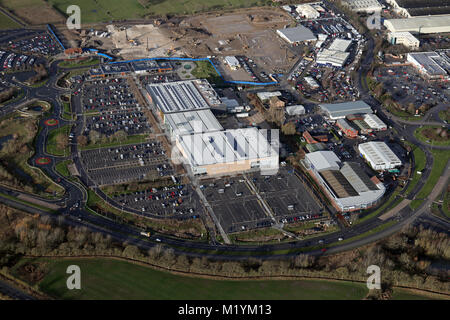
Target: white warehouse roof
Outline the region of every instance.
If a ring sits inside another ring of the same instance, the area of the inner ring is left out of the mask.
[[[328,49],[330,50],[337,51],[345,52],[348,49],[352,42],[351,40],[336,38],[332,43]]]
[[[291,116],[296,115],[301,115],[305,114],[305,109],[303,105],[294,105],[290,106],[286,106],[285,109],[286,113]]]
[[[373,112],[371,108],[368,104],[361,100],[358,101],[329,104],[320,104],[319,106],[325,111],[326,111],[331,119],[345,118],[347,115],[356,114],[372,113]]]
[[[440,15],[438,16],[433,16],[415,17],[400,19],[388,19],[384,21],[384,25],[389,31],[394,32],[400,32],[404,31],[426,33],[437,33],[450,32],[450,15]]]
[[[341,67],[345,64],[350,54],[351,53],[334,50],[324,49],[317,54],[316,61],[317,64],[326,65],[331,65],[335,67]]]
[[[279,29],[277,32],[281,37],[290,43],[294,43],[308,41],[317,40],[317,38],[316,38],[311,30],[303,26],[299,25],[299,26],[292,28]]]
[[[265,137],[261,134],[257,128],[246,128],[242,129],[233,129],[224,131],[220,131],[179,136],[178,140],[183,150],[185,156],[193,167],[209,165],[220,163],[229,163],[246,160],[254,159],[275,158],[278,162],[278,154],[275,149],[271,146]]]
[[[364,117],[364,122],[366,122],[372,130],[383,130],[387,129],[387,128],[386,124],[376,115],[374,114],[365,114]]]
[[[239,67],[240,65],[239,61],[238,60],[235,56],[226,56],[225,59],[226,63],[231,67]]]
[[[389,147],[385,142],[377,141],[373,141],[365,143],[359,145],[358,148],[360,152],[375,170],[382,170],[394,168],[401,165],[402,163],[401,161]]]
[[[313,168],[318,171],[327,170],[339,170],[339,166],[340,160],[333,151],[317,151],[315,152],[309,153],[305,156],[308,161]]]
[[[164,118],[165,123],[169,126],[170,132],[174,135],[181,135],[195,133],[218,131],[223,130],[222,126],[220,124],[213,114],[208,108],[204,110],[181,112],[166,114]]]
[[[206,81],[198,80],[189,80],[166,83],[156,83],[147,85],[147,91],[153,102],[163,113],[186,111],[210,108],[210,104],[220,104],[220,101],[214,91]]]

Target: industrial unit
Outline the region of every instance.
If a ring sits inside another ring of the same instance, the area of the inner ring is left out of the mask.
[[[299,26],[293,28],[289,28],[281,29],[277,30],[277,34],[286,41],[291,44],[297,44],[301,42],[317,41],[316,40],[318,39],[314,35],[311,30],[303,26],[299,25]]]
[[[174,138],[180,135],[197,133],[219,131],[223,130],[223,128],[213,114],[209,109],[204,109],[204,110],[180,112],[166,114],[164,118],[164,123],[167,130],[171,137]]]
[[[240,66],[240,64],[237,58],[233,56],[226,56],[224,59],[225,63],[233,70],[237,70]]]
[[[342,68],[345,64],[347,60],[350,55],[347,51],[352,42],[351,40],[336,38],[331,44],[328,49],[323,49],[317,54],[316,63],[320,65],[329,65],[335,67]]]
[[[364,114],[373,112],[371,108],[368,104],[361,100],[357,101],[332,104],[320,104],[319,107],[326,113],[328,118],[335,120],[340,118],[344,118],[349,115],[356,114]]]
[[[379,141],[373,141],[365,143],[359,145],[358,149],[361,155],[369,164],[373,169],[378,171],[385,170],[393,169],[402,165],[401,160],[397,156],[389,147],[385,142]]]
[[[368,13],[379,12],[381,11],[383,7],[378,0],[344,0],[343,3],[349,7],[352,11],[357,12],[364,12]]]
[[[421,34],[441,33],[450,32],[450,15],[441,15],[443,16],[416,17],[401,19],[388,19],[384,20],[384,26],[391,32],[413,32]]]
[[[345,135],[350,138],[356,138],[358,135],[358,130],[357,130],[350,125],[348,121],[343,118],[336,120],[336,124]]]
[[[388,33],[388,41],[392,44],[396,45],[400,45],[400,44],[412,49],[417,48],[419,48],[420,44],[420,41],[414,36],[409,32],[392,32]]]
[[[285,109],[286,113],[290,116],[302,115],[305,114],[305,109],[303,105],[292,105],[290,106],[286,106]]]
[[[148,84],[146,88],[147,90],[147,98],[159,109],[161,118],[163,119],[165,114],[174,112],[198,110],[205,109],[209,109],[211,105],[220,105],[221,102],[216,93],[206,80],[189,80],[187,81],[181,81],[166,83],[162,83]]]
[[[271,171],[278,169],[278,151],[268,141],[257,128],[244,128],[239,129],[182,135],[177,137],[176,142],[178,148],[184,157],[193,174],[222,175],[245,172],[253,168]]]
[[[450,59],[444,52],[441,56],[438,52],[418,52],[416,53],[407,53],[407,61],[417,68],[422,75],[426,78],[432,80],[443,80],[448,77],[448,71],[450,71]],[[443,68],[446,66],[447,70]]]
[[[302,4],[296,6],[296,12],[303,17],[307,19],[316,19],[320,17],[320,14],[314,7],[309,4]]]
[[[322,188],[336,209],[341,212],[346,212],[365,209],[369,208],[377,204],[382,198],[386,190],[383,184],[376,178],[370,178],[358,164],[353,162],[347,162],[341,163],[339,159],[333,151],[317,151],[306,154],[303,163],[305,167],[311,174],[311,175]]]
[[[377,115],[373,114],[369,113],[371,114],[365,114],[363,117],[364,121],[372,130],[377,131],[382,131],[387,130],[387,126]]]

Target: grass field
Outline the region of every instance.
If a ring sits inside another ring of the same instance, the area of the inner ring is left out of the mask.
[[[192,70],[191,74],[197,78],[202,79],[206,79],[210,82],[218,85],[223,84],[223,80],[218,74],[215,70],[214,68],[209,61],[196,61],[196,67]]]
[[[267,4],[271,4],[272,0],[169,0],[158,1],[158,3],[148,6],[148,13],[157,15],[172,14],[190,14],[213,10],[224,9],[239,8],[255,6]],[[147,2],[152,3],[152,0]]]
[[[413,200],[410,205],[411,208],[414,209],[418,208],[423,201],[419,199],[424,199],[430,194],[443,172],[450,157],[450,150],[432,150],[433,158],[434,159],[433,164],[430,175],[427,181],[420,191],[416,196],[417,200]]]
[[[61,134],[62,134],[68,137],[70,132],[71,126],[72,125],[66,125],[59,128],[52,130],[48,135],[47,144],[46,149],[47,153],[54,155],[59,156],[69,155],[70,151],[70,148],[68,143],[67,147],[62,149],[58,146],[57,141],[57,136]]]
[[[391,297],[391,300],[436,300],[426,295],[421,295],[417,293],[413,293],[408,290],[402,289],[394,289],[393,293]]]
[[[20,26],[18,23],[11,19],[7,16],[0,12],[0,30],[4,30],[11,29],[21,28],[21,24]]]
[[[46,267],[49,272],[38,285],[41,290],[55,297],[65,299],[190,299],[195,300],[218,299],[320,299],[360,300],[367,294],[367,289],[364,284],[357,283],[303,280],[242,281],[235,281],[213,280],[175,275],[122,261],[106,259],[85,259],[49,260],[39,259],[48,263]],[[81,270],[81,290],[68,290],[66,286],[66,268],[70,265],[78,265]]]

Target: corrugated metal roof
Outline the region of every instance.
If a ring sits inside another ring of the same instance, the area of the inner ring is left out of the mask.
[[[363,170],[357,163],[351,162],[345,162],[340,171],[358,193],[366,192],[372,190],[376,190],[378,189]]]
[[[316,40],[316,38],[310,29],[307,28],[303,26],[299,25],[299,26],[292,28],[279,29],[278,32],[283,34],[290,42],[301,42],[305,41]]]
[[[333,151],[319,151],[315,152],[306,154],[306,157],[311,164],[317,171],[328,170],[339,170],[339,166],[340,160]]]
[[[361,100],[357,101],[332,104],[320,104],[320,107],[324,110],[333,118],[344,117],[351,114],[362,113],[372,113],[372,109],[368,104]]]
[[[178,139],[186,155],[193,166],[200,166],[218,163],[228,163],[250,159],[259,159],[273,157],[278,157],[277,151],[272,147],[264,136],[255,128],[246,128],[242,129],[235,129],[223,131],[200,133],[189,135],[180,135]]]
[[[171,127],[171,131],[176,135],[179,135],[195,133],[208,132],[223,130],[223,128],[217,120],[209,109],[204,110],[192,111],[172,113],[165,115],[164,120]]]

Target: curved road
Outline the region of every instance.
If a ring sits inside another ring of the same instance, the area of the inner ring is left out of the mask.
[[[188,253],[194,256],[207,256],[211,258],[246,259],[250,257],[257,257],[263,259],[270,259],[294,255],[303,249],[310,254],[317,255],[323,254],[316,240],[306,240],[266,245],[221,245],[204,243],[174,238],[162,235],[153,235],[149,239],[139,236],[140,230],[132,226],[123,224],[92,213],[84,209],[87,198],[86,186],[93,185],[81,165],[76,144],[71,144],[71,154],[66,157],[59,157],[47,155],[45,149],[48,133],[56,128],[52,127],[40,131],[36,139],[36,153],[30,160],[30,164],[34,165],[36,158],[44,156],[49,157],[52,161],[47,165],[39,166],[49,177],[63,186],[66,192],[63,198],[58,203],[65,206],[60,211],[66,224],[74,226],[84,226],[94,232],[99,232],[109,235],[118,241],[132,243],[143,249],[148,249],[157,244],[156,237],[179,253]],[[352,249],[383,238],[398,231],[404,226],[411,223],[428,211],[428,207],[432,199],[430,198],[422,204],[418,210],[413,211],[408,208],[401,210],[399,214],[386,221],[374,218],[347,229],[326,235],[321,238],[324,246],[334,243],[338,244],[327,251],[331,253]],[[20,85],[26,93],[25,98],[15,103],[2,108],[2,113],[11,112],[25,100],[36,98],[48,101],[53,105],[52,114],[40,121],[41,126],[47,118],[57,118],[60,122],[60,126],[71,123],[75,137],[80,134],[83,127],[82,117],[77,117],[76,121],[66,121],[61,118],[62,107],[58,96],[69,91],[56,87],[58,69],[55,62],[50,66],[51,76],[48,82],[42,88],[31,88]],[[415,144],[423,145],[411,135],[410,129],[405,129],[401,126],[384,115],[380,105],[364,90],[360,76],[359,80],[365,100],[373,106],[380,117]],[[81,174],[81,180],[85,186],[71,181],[59,175],[55,170],[55,165],[59,162],[67,159],[73,159]],[[339,245],[338,238],[342,237],[346,239],[363,234],[391,220],[400,220],[396,224],[379,232],[354,241]],[[36,212],[46,215],[50,213],[0,195],[0,201],[29,212]],[[17,196],[20,192],[0,187],[3,193]],[[427,164],[432,165],[432,155],[424,145],[427,154]],[[81,106],[74,102],[74,113],[81,113]],[[367,54],[365,63],[360,70],[361,75],[365,67],[370,66]],[[106,199],[111,205],[115,204],[102,193],[98,192],[102,198]],[[438,185],[436,192],[441,192],[446,184]],[[429,172],[422,175],[422,185],[428,176]],[[70,210],[75,204],[81,204],[77,209]],[[445,175],[442,179],[448,179],[449,170]],[[74,90],[78,89],[80,85],[76,85]]]

